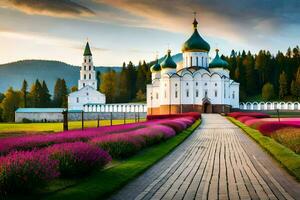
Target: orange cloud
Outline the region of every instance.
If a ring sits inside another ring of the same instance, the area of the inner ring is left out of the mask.
[[[90,9],[84,6],[74,2],[70,0],[2,0],[1,4],[0,2],[0,7],[13,9],[18,10],[27,14],[34,15],[42,15],[56,17],[72,17],[70,18],[81,16],[87,17],[89,16],[93,16],[95,13]]]

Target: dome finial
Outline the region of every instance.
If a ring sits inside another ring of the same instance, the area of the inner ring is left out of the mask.
[[[219,50],[217,47],[216,50],[215,50],[218,55]]]
[[[171,51],[168,47],[168,49],[167,53],[169,57],[171,55]]]
[[[194,18],[193,25],[194,29],[197,29],[198,21],[197,23],[196,17],[197,13],[195,11],[194,13]]]

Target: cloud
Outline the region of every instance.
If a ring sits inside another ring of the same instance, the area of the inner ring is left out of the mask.
[[[260,43],[265,41],[271,34],[275,35],[279,32],[283,31],[288,24],[293,24],[300,25],[299,16],[300,18],[300,0],[288,0],[284,1],[280,0],[228,0],[224,1],[206,0],[163,0],[113,0],[92,0],[101,5],[107,5],[133,16],[137,16],[144,19],[133,23],[128,22],[127,26],[133,26],[150,28],[166,30],[172,32],[190,33],[191,29],[192,13],[197,10],[200,32],[206,36],[223,39],[235,42],[247,44]]]
[[[2,0],[1,4],[0,2],[0,7],[13,9],[18,10],[27,14],[34,15],[42,15],[56,17],[64,17],[71,18],[81,16],[86,17],[93,16],[96,14],[92,10],[78,3],[74,2],[70,0]]]

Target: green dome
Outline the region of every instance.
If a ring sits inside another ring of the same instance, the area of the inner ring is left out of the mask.
[[[194,27],[194,32],[190,38],[183,44],[182,48],[182,52],[189,51],[210,51],[210,45],[202,38],[198,32],[197,27],[198,22],[197,22],[195,18],[193,23]]]
[[[168,52],[164,59],[161,63],[161,68],[176,68],[177,66],[177,65],[173,60],[171,56],[171,52],[169,49]]]
[[[89,44],[87,41],[86,46],[84,52],[84,54],[82,55],[87,56],[92,56],[92,55]]]
[[[218,53],[219,51],[220,50],[216,49],[216,55],[215,57],[209,65],[210,68],[224,68],[228,67],[229,64],[227,64],[229,63],[220,58]]]
[[[158,59],[156,59],[156,63],[152,66],[151,66],[150,70],[152,73],[155,72],[159,72],[161,69],[161,67],[159,63],[158,64]]]

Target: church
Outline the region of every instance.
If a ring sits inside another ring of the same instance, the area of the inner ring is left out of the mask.
[[[193,24],[193,33],[189,39],[182,45],[182,53],[183,59],[182,63],[176,64],[173,60],[169,49],[163,60],[159,63],[158,58],[155,64],[151,67],[152,79],[152,83],[147,85],[147,112],[149,115],[164,114],[174,114],[194,111],[204,113],[225,113],[229,112],[231,108],[239,108],[239,84],[231,79],[230,78],[228,67],[229,64],[219,56],[219,50],[217,49],[213,60],[209,63],[209,56],[210,46],[200,35],[197,29],[198,23],[195,17]]]
[[[93,104],[104,104],[106,103],[106,99],[105,95],[101,93],[97,90],[98,86],[96,77],[96,73],[95,68],[93,64],[92,55],[89,44],[87,41],[85,48],[83,56],[83,62],[80,71],[80,79],[78,82],[78,91],[73,92],[69,94],[68,99],[68,110],[71,111],[80,111],[84,110],[84,106],[86,105]]]

